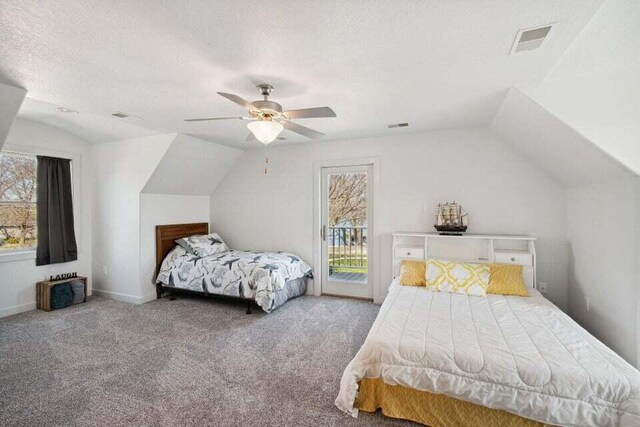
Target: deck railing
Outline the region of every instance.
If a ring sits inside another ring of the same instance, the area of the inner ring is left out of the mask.
[[[329,226],[327,235],[329,258],[329,268],[330,274],[340,272],[363,273],[367,272],[367,226]]]

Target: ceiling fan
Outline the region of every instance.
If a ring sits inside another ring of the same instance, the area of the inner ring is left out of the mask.
[[[283,111],[281,104],[268,100],[273,88],[270,84],[261,84],[256,86],[264,99],[251,102],[233,94],[218,92],[218,94],[239,105],[248,109],[249,117],[228,117],[185,119],[186,122],[235,119],[252,121],[247,126],[250,132],[246,139],[248,141],[256,139],[266,145],[275,140],[284,128],[309,138],[316,139],[321,137],[325,134],[290,121],[293,119],[336,117],[335,111],[328,107],[321,107]]]

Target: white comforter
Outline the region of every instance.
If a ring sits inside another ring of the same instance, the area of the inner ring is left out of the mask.
[[[336,405],[345,412],[357,417],[358,410],[353,407],[359,381],[364,378],[382,378],[387,384],[400,385],[434,393],[439,393],[488,407],[501,409],[531,419],[557,425],[593,426],[618,425],[640,426],[640,373],[591,335],[533,289],[529,298],[489,295],[485,298],[427,291],[424,287],[401,286],[394,282],[364,344],[344,372]]]

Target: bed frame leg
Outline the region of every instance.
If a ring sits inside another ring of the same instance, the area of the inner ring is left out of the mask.
[[[157,299],[161,299],[162,297],[162,290],[160,285],[156,285],[156,293]]]
[[[169,300],[172,301],[176,300],[176,297],[174,293],[172,291],[170,294]]]
[[[248,303],[247,308],[246,314],[252,314],[252,304],[250,303]]]

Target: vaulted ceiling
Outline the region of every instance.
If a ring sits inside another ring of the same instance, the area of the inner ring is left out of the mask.
[[[640,176],[640,0],[607,0],[585,29],[579,36],[543,82],[522,85],[521,90],[564,123],[570,126],[603,152]]]
[[[272,97],[289,109],[329,105],[337,112],[337,119],[307,119],[300,122],[327,134],[325,139],[342,139],[439,129],[489,125],[511,86],[543,80],[599,9],[604,0],[482,0],[393,0],[309,1],[289,0],[267,3],[255,0],[221,1],[154,0],[129,2],[82,2],[67,0],[3,0],[0,15],[0,81],[29,90],[21,115],[68,130],[94,143],[171,132],[183,133],[240,148],[252,147],[243,141],[248,131],[242,121],[185,123],[183,118],[242,115],[242,108],[216,95],[217,91],[236,93],[251,100],[259,99],[254,85],[265,82],[276,86]],[[508,55],[517,31],[550,23],[557,24],[540,50]],[[141,117],[144,121],[126,122],[109,116],[119,111]],[[386,128],[387,123],[409,122],[411,127],[393,131]],[[286,143],[310,141],[285,130]],[[60,113],[57,106],[78,110],[79,114]]]

